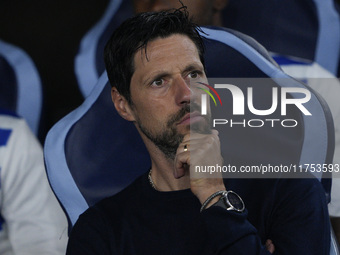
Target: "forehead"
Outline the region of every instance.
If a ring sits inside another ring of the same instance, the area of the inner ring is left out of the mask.
[[[151,69],[160,69],[164,68],[168,66],[179,66],[188,62],[197,62],[201,64],[197,47],[191,39],[185,35],[175,34],[165,38],[158,38],[149,42],[146,48],[142,48],[135,53],[134,58],[134,68],[136,72],[138,68]]]

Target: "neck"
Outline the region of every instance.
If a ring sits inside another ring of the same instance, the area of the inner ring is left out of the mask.
[[[136,126],[148,151],[150,155],[152,165],[151,168],[151,174],[150,176],[154,184],[155,188],[159,191],[173,191],[186,189],[190,188],[190,178],[189,173],[182,177],[177,180],[174,176],[174,160],[169,158],[152,142],[139,130],[138,126]]]
[[[153,161],[153,159],[151,156],[152,160],[152,165],[151,172],[150,176],[154,185],[155,190],[166,192],[167,191],[173,191],[186,189],[190,188],[190,179],[189,175],[186,175],[178,179],[177,180],[174,176],[174,164],[173,160],[169,160],[169,163],[164,163],[160,161],[158,157],[157,156],[158,161]]]

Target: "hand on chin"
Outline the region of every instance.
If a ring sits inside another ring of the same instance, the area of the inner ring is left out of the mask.
[[[183,140],[177,150],[174,165],[174,177],[178,179],[186,175],[190,174],[190,187],[192,191],[198,198],[202,202],[213,193],[220,190],[225,190],[221,173],[216,172],[212,174],[208,172],[197,172],[197,166],[204,167],[214,166],[218,165],[223,166],[223,159],[221,155],[220,144],[218,133],[215,129],[210,134],[194,133],[185,135]]]

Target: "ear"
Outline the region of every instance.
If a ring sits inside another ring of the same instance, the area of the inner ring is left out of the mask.
[[[111,92],[111,97],[114,105],[117,111],[121,117],[129,121],[135,121],[134,115],[130,105],[123,95],[121,95],[116,88],[117,87],[112,87]]]
[[[213,8],[217,11],[219,12],[223,10],[227,5],[229,1],[230,0],[214,0],[213,3]]]

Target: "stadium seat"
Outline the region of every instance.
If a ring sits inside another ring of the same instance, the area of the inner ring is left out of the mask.
[[[15,112],[26,120],[33,133],[38,136],[39,135],[39,131],[42,109],[42,102],[43,98],[41,80],[38,72],[32,60],[23,50],[4,41],[0,40],[0,107],[11,111]]]

